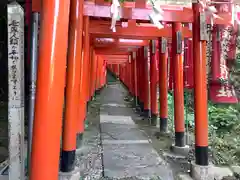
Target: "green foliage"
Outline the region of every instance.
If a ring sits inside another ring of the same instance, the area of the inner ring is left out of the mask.
[[[239,121],[238,117],[239,113],[239,112],[236,108],[236,107],[228,105],[213,105],[209,103],[209,109],[208,107],[209,115],[209,124],[213,126],[216,129],[217,133],[225,133],[233,129],[233,128]]]
[[[216,164],[240,164],[240,106],[239,104],[233,105],[216,105],[209,103],[209,126],[210,124],[209,131],[209,139],[212,150],[213,156]]]
[[[235,164],[240,165],[240,104],[231,105],[223,104],[225,105],[215,104],[208,102],[209,134],[209,143],[211,151],[213,155],[214,163],[217,164]],[[186,124],[190,125],[190,127],[194,127],[194,97],[192,91],[187,91],[184,93],[185,103],[185,108],[184,106],[185,114],[185,120]],[[173,93],[169,91],[168,98],[169,128],[174,131],[174,102]],[[191,128],[190,131],[194,131],[194,128]]]
[[[240,59],[236,59],[235,68],[238,70],[240,70]]]

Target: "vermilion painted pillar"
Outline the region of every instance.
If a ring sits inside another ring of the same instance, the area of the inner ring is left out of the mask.
[[[91,75],[92,73],[91,89],[91,99],[95,98],[94,97],[95,86],[96,76],[96,55],[94,51],[93,50],[92,63],[92,70]]]
[[[82,21],[83,11],[83,2],[79,0],[74,0],[71,2],[70,15],[70,31],[69,35],[70,35],[68,50],[67,76],[66,97],[66,106],[63,135],[62,153],[61,164],[61,171],[66,172],[72,171],[74,168],[76,145],[76,138],[77,132],[76,127],[79,120],[78,112],[80,84],[81,57],[82,47]]]
[[[117,68],[116,64],[113,64],[113,69],[114,77],[117,78],[116,72],[116,68]]]
[[[124,64],[122,68],[123,72],[123,82],[126,87],[126,64]]]
[[[150,108],[150,97],[149,95],[150,91],[149,70],[149,62],[150,58],[149,53],[149,47],[144,47],[144,54],[143,52],[144,56],[143,64],[144,80],[144,94],[143,92],[144,98],[144,111],[143,113],[144,117],[149,118],[150,118],[151,113]]]
[[[160,102],[160,132],[167,132],[168,122],[168,60],[167,39],[162,37],[162,38],[159,39],[159,84]]]
[[[121,73],[122,68],[121,70],[121,64],[119,64],[119,79],[121,82],[121,78],[122,74],[121,75],[122,71]]]
[[[115,64],[116,70],[115,68],[116,75],[117,80],[119,77],[119,64]]]
[[[194,85],[193,80],[194,82],[193,73],[193,61],[192,44],[192,39],[186,39],[186,47],[188,48],[185,48],[184,63],[184,87],[189,89],[193,89],[193,83]],[[191,28],[192,30],[192,26],[190,26]]]
[[[84,132],[84,123],[86,112],[84,107],[83,109],[84,103],[84,99],[83,101],[84,95],[83,88],[85,83],[83,79],[84,71],[84,57],[83,40],[83,36],[79,36],[79,42],[78,42],[82,47],[80,52],[79,52],[81,55],[79,59],[81,65],[80,66],[80,80],[79,89],[78,94],[79,92],[78,103],[78,120],[76,125],[77,135],[77,148],[81,147],[83,134]],[[84,21],[83,16],[80,16],[79,19],[80,22],[83,22],[79,24],[81,32],[81,34],[83,34],[83,30],[84,26],[83,25]],[[82,7],[78,10],[80,11],[83,11],[83,6],[79,6]]]
[[[97,76],[98,62],[98,55],[95,54],[95,61],[94,59],[95,63],[95,67],[94,78],[95,79],[94,82],[94,95],[96,93],[97,87],[96,89],[97,80]]]
[[[128,89],[130,93],[131,94],[132,94],[131,89],[131,67],[130,69],[131,64],[131,60],[129,59],[127,66],[127,75],[126,73],[128,85]]]
[[[138,69],[139,89],[139,105],[142,112],[144,111],[144,99],[143,95],[144,89],[143,82],[144,84],[143,68],[143,53],[142,49],[139,49],[138,54],[138,65],[139,65]]]
[[[90,100],[90,95],[91,79],[91,69],[92,61],[91,63],[92,53],[93,47],[90,46],[90,40],[89,38],[89,42],[88,45],[89,43],[88,60],[87,58],[88,62],[88,63],[86,67],[85,67],[87,71],[87,80],[86,78],[87,83],[86,96],[87,107],[88,109],[88,104]],[[88,36],[90,36],[89,34]]]
[[[141,104],[140,101],[140,85],[139,76],[140,72],[139,74],[140,68],[140,64],[139,55],[139,51],[138,49],[135,53],[135,64],[134,62],[135,66],[135,89],[136,87],[135,91],[136,95],[137,103],[136,105],[140,107],[141,107],[140,104]],[[135,109],[138,110],[138,109],[139,108]]]
[[[218,25],[214,25],[213,27],[212,36],[212,48],[211,65],[211,83],[219,83],[220,76],[221,74],[220,68],[221,60],[220,62],[221,57],[220,52],[221,52],[220,48],[221,46],[220,37],[217,37],[220,30]]]
[[[119,64],[119,80],[122,81],[122,66],[123,65]]]
[[[127,77],[128,69],[128,64],[126,63],[124,67],[124,83],[127,88],[129,88],[128,85],[128,75]]]
[[[200,10],[199,4],[193,4],[194,15],[193,32],[193,42],[194,64],[194,94],[195,100],[194,98],[195,116],[195,149],[196,165],[208,166],[208,120],[207,99],[207,78],[206,73],[207,75],[206,64],[207,63],[206,56],[206,41],[200,39],[200,17],[199,8]]]
[[[128,71],[128,75],[129,87],[129,91],[132,96],[133,96],[132,80],[132,58],[129,54],[129,60]]]
[[[153,125],[156,125],[158,117],[158,107],[157,90],[157,75],[158,77],[157,68],[157,59],[158,55],[156,49],[156,42],[157,41],[153,40],[151,41],[150,42],[150,85],[151,109],[151,122],[149,122]]]
[[[173,88],[173,73],[174,75],[173,68],[173,56],[172,43],[169,39],[168,41],[168,51],[169,57],[168,68],[169,74],[168,72],[169,76],[168,85],[169,90],[171,90],[172,92]]]
[[[35,117],[33,129],[33,138],[31,160],[30,174],[29,179],[32,180],[58,180],[59,170],[60,143],[62,128],[62,117],[64,97],[65,76],[66,68],[66,62],[67,52],[69,15],[70,1],[68,0],[62,0],[60,4],[58,0],[42,0],[41,24],[40,33],[40,39],[39,58],[37,78],[36,98]]]
[[[102,66],[101,65],[102,57],[99,56],[98,63],[98,79],[97,84],[97,88],[100,92],[101,85],[100,87],[101,75],[101,70]]]
[[[97,61],[96,64],[97,65],[96,68],[96,76],[95,89],[96,93],[99,93],[99,84],[98,86],[99,82],[99,66],[100,56],[97,56],[96,61]]]
[[[124,72],[124,83],[127,88],[128,88],[127,82],[128,84],[127,79],[127,75],[126,77],[128,68],[128,63],[125,63],[123,68]]]
[[[134,87],[134,62],[132,53],[130,54],[131,60],[130,68],[131,70],[131,76],[130,80],[131,82],[131,86],[132,96],[134,97],[135,96]]]
[[[89,87],[89,65],[90,49],[90,45],[89,28],[89,18],[88,16],[84,16],[84,51],[83,55],[84,53],[83,59],[84,57],[83,64],[83,70],[82,74],[83,76],[81,84],[82,86],[80,95],[82,103],[81,106],[84,120],[86,120],[87,107],[88,97],[89,91],[88,93]]]
[[[106,65],[107,63],[105,59],[104,64],[104,74],[103,87],[105,87],[107,82],[107,72]]]
[[[127,78],[126,74],[127,76],[127,66],[128,65],[124,64],[123,69],[123,81],[126,87],[127,87],[126,82]]]
[[[101,88],[103,88],[105,84],[105,76],[106,78],[105,74],[106,66],[106,62],[104,59],[102,62],[101,78]]]
[[[116,69],[115,68],[116,76],[117,80],[119,77],[119,64],[117,64],[115,65]]]
[[[134,68],[133,66],[134,70],[134,85],[135,99],[135,104],[137,107],[138,103],[138,99],[139,95],[138,84],[139,79],[138,78],[138,67],[137,63],[136,52],[133,52]]]
[[[185,145],[185,132],[184,111],[184,98],[183,77],[183,66],[182,37],[182,24],[180,23],[173,23],[173,28],[172,43],[173,63],[173,68],[174,74],[173,72],[174,86],[174,114],[175,134],[175,146],[182,147],[186,146]]]
[[[93,46],[90,47],[90,51],[89,54],[90,52],[89,57],[89,65],[88,69],[89,71],[88,75],[89,73],[88,78],[89,85],[88,88],[88,98],[87,100],[88,102],[91,101],[91,97],[92,97],[91,93],[92,83],[92,78],[93,74],[92,76],[93,70]]]
[[[124,72],[124,84],[127,89],[128,89],[128,84],[127,79],[128,81],[127,75],[128,67],[128,63],[125,63],[123,68]]]
[[[119,75],[118,70],[118,64],[115,64],[115,69],[116,79],[117,79]]]
[[[131,83],[132,95],[135,101],[136,94],[135,93],[135,70],[134,66],[135,60],[133,57],[133,53],[131,53],[130,57],[131,55]]]
[[[105,59],[101,58],[100,71],[100,88],[102,91],[103,84],[104,70],[104,60]]]

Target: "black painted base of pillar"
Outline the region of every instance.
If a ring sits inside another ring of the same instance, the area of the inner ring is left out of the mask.
[[[196,164],[202,166],[207,166],[208,164],[208,146],[197,146],[196,144],[195,148],[195,152]]]
[[[166,133],[168,128],[167,126],[168,122],[167,123],[168,119],[169,118],[164,118],[160,117],[160,132]]]
[[[64,151],[63,149],[62,154],[61,161],[60,170],[60,171],[65,172],[69,172],[74,170],[75,164],[75,151],[77,150],[68,151]]]
[[[96,95],[92,95],[90,98],[90,101],[94,101],[94,96]]]
[[[134,103],[134,107],[136,108],[136,112],[141,113],[141,111],[140,102],[138,97],[136,97],[137,103],[137,105],[135,101]]]
[[[128,95],[132,97],[134,97],[133,93],[131,93],[130,90]]]
[[[136,102],[137,98],[136,96],[132,96],[133,99],[132,104],[134,106],[136,106]]]
[[[116,79],[117,79],[116,75],[112,73],[113,78]]]
[[[151,118],[151,110],[148,109],[144,109],[142,113],[142,116],[145,118]]]
[[[89,110],[89,106],[90,102],[88,100],[87,102],[86,109],[87,113]]]
[[[158,125],[157,124],[158,115],[156,114],[151,113],[153,114],[151,114],[150,125],[154,126]]]
[[[175,146],[182,147],[186,146],[185,145],[185,133],[183,132],[175,132]]]
[[[140,101],[139,102],[140,111],[143,112],[144,110],[144,103]]]
[[[77,133],[76,138],[77,149],[81,148],[82,147],[83,137],[83,133]]]
[[[97,89],[96,91],[95,89],[95,94],[98,95],[99,95],[101,91],[99,90],[101,89]]]
[[[123,85],[126,90],[128,91],[128,89],[127,85],[123,82],[122,83]]]
[[[96,90],[95,89],[95,94],[98,95],[99,95],[106,86],[106,83],[105,85]]]
[[[139,97],[136,97],[138,107],[139,106],[140,108],[140,101]]]

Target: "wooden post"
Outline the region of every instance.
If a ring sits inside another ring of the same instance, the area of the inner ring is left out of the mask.
[[[66,102],[66,107],[64,123],[63,129],[63,136],[62,153],[61,166],[60,168],[62,172],[69,172],[74,170],[75,161],[76,141],[77,130],[76,127],[79,120],[78,111],[80,84],[81,57],[82,47],[82,25],[82,21],[83,11],[83,2],[79,0],[73,0],[70,5],[70,25],[68,53],[67,69]]]
[[[145,80],[144,79],[144,68],[143,61],[144,63],[143,55],[144,57],[143,48],[140,48],[139,50],[138,57],[139,61],[138,59],[139,63],[139,75],[138,73],[139,81],[139,103],[142,113],[144,110],[144,87],[145,89],[144,84]]]
[[[196,165],[208,166],[208,120],[207,99],[207,91],[206,62],[206,39],[203,37],[199,37],[202,33],[206,32],[206,28],[200,26],[200,24],[204,26],[206,25],[203,19],[200,18],[200,9],[199,4],[193,4],[194,19],[193,28],[193,42],[194,64],[194,89],[195,95],[194,93],[195,100],[194,98],[195,118],[195,149]],[[200,27],[204,32],[200,33]]]
[[[133,66],[134,70],[134,85],[135,99],[135,105],[137,108],[139,97],[138,99],[139,95],[138,84],[139,79],[138,81],[138,75],[137,77],[138,73],[138,69],[137,60],[136,52],[133,52],[133,56],[134,66],[133,64],[134,68]]]
[[[150,42],[150,91],[151,103],[150,101],[151,107],[151,124],[155,126],[156,126],[157,121],[158,117],[158,107],[157,90],[157,75],[158,77],[157,68],[157,54],[158,52],[156,50],[156,42],[157,41],[153,40],[151,41]]]
[[[82,33],[83,35],[83,30],[84,26],[83,25],[84,21],[83,16],[83,6],[82,4],[79,8],[79,12],[78,25],[78,30],[81,35],[82,36],[78,36],[79,40],[78,39],[79,47],[79,60],[81,65],[80,66],[80,81],[78,95],[78,99],[77,97],[78,103],[78,120],[76,126],[77,138],[77,142],[76,147],[79,148],[80,148],[82,144],[82,140],[84,131],[84,121],[85,113],[85,108],[83,108],[84,104],[83,98],[84,96],[83,88],[84,86],[83,76],[84,70],[84,57],[83,42],[83,38]]]
[[[96,72],[97,62],[97,58],[94,50],[93,52],[93,59],[92,74],[92,82],[91,93],[92,99],[94,99],[95,91],[96,77]]]
[[[172,32],[173,32],[172,39],[172,47],[173,59],[173,63],[174,75],[173,73],[174,79],[174,113],[175,133],[175,146],[182,147],[186,146],[185,145],[185,132],[184,111],[184,99],[183,78],[183,54],[182,49],[182,24],[180,23],[173,23]]]
[[[60,4],[58,0],[42,0],[41,22],[40,33],[40,43],[37,82],[36,100],[35,117],[33,131],[33,136],[32,153],[30,173],[30,180],[58,180],[60,149],[60,143],[62,127],[62,118],[64,95],[65,78],[66,64],[68,35],[69,14],[70,0],[62,0]]]
[[[82,102],[81,105],[82,110],[82,114],[84,121],[86,120],[87,108],[88,95],[89,83],[89,78],[88,80],[89,74],[89,68],[88,70],[89,64],[89,57],[90,45],[89,28],[89,18],[88,16],[84,16],[84,49],[83,47],[84,52],[83,55],[84,53],[83,60],[82,77],[81,81],[83,82],[80,82],[82,87],[81,86],[80,93],[80,101]]]
[[[144,94],[143,92],[144,98],[144,111],[143,113],[144,117],[149,118],[150,118],[150,113],[151,115],[150,108],[150,86],[149,69],[149,62],[150,58],[149,53],[149,47],[147,46],[145,46],[143,52],[144,50],[143,63],[144,80]]]
[[[135,84],[134,86],[135,82],[134,72],[135,74],[134,69],[134,64],[133,53],[130,54],[131,60],[131,67],[130,65],[131,71],[131,83],[132,95],[134,98],[134,100],[136,95],[135,94],[135,86],[134,88]]]
[[[167,39],[162,37],[162,38],[159,39],[159,82],[160,100],[160,132],[164,132],[165,134],[167,131],[168,123],[168,62],[167,43]]]

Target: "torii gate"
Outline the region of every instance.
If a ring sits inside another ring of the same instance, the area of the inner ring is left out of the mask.
[[[183,105],[182,61],[182,55],[176,42],[180,42],[183,37],[193,37],[193,48],[195,53],[194,70],[195,105],[196,145],[195,149],[196,157],[196,164],[204,167],[208,165],[208,131],[207,104],[206,71],[206,39],[200,36],[200,28],[204,36],[204,23],[199,19],[202,17],[200,4],[193,2],[192,7],[167,6],[163,7],[164,15],[162,20],[173,24],[172,28],[164,28],[159,30],[154,27],[144,27],[145,22],[149,22],[147,15],[152,10],[147,8],[145,0],[137,0],[136,3],[124,3],[122,10],[122,19],[128,19],[128,27],[124,28],[117,24],[116,33],[112,33],[109,29],[109,23],[92,19],[88,16],[97,17],[110,18],[110,6],[100,1],[93,2],[77,0],[60,0],[42,0],[41,17],[40,40],[39,60],[35,114],[33,133],[33,140],[30,173],[30,180],[58,180],[61,129],[62,123],[62,109],[64,93],[66,64],[67,62],[66,101],[66,112],[64,124],[63,143],[61,170],[67,172],[72,171],[74,166],[75,153],[76,147],[76,136],[81,137],[84,131],[84,121],[86,114],[86,106],[94,92],[93,91],[100,88],[104,85],[104,71],[102,70],[105,66],[103,57],[99,56],[94,56],[90,59],[91,41],[92,37],[103,37],[141,39],[141,40],[156,39],[160,37],[172,37],[175,44],[173,44],[173,54],[175,69],[175,88],[178,103],[176,107],[175,114],[180,120],[175,121],[176,129],[175,137],[176,135],[175,146],[181,148],[184,146],[183,139],[184,133],[183,116],[183,108],[178,106]],[[160,77],[166,77],[167,70],[166,63],[166,54],[162,48],[160,57],[162,61],[161,68]],[[224,18],[214,20],[214,23],[221,24],[231,23],[231,15],[224,13],[218,15]],[[167,87],[167,82],[161,78],[160,92],[162,96],[166,97]],[[37,0],[33,2],[33,12],[41,12]],[[188,28],[181,26],[181,23],[193,23],[193,29],[192,33]],[[68,37],[68,25],[71,24],[69,31],[69,45],[67,49]],[[110,54],[111,51],[106,49],[104,54]],[[138,67],[146,62],[139,63],[134,64]],[[97,48],[92,54],[102,51]],[[97,65],[92,59],[98,58]],[[68,48],[68,62],[66,60],[67,50]],[[94,85],[89,81],[99,82]],[[115,50],[115,53],[124,52]],[[181,33],[181,37],[176,35]]]

